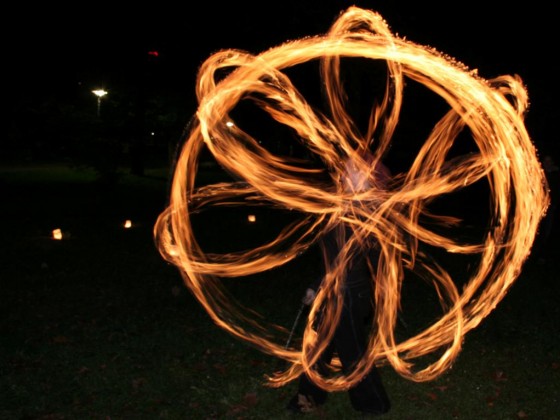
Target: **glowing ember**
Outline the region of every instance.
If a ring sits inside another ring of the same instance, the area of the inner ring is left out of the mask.
[[[124,228],[128,228],[127,229],[132,227],[132,223],[131,220],[126,220],[124,224]]]
[[[434,50],[394,36],[379,14],[351,6],[339,18],[326,35],[291,41],[255,56],[235,50],[220,51],[210,57],[199,70],[197,86],[199,105],[195,120],[177,163],[168,208],[160,215],[153,230],[161,255],[179,268],[185,283],[217,325],[260,349],[290,362],[289,368],[270,377],[270,385],[283,386],[305,370],[319,386],[331,391],[345,389],[358,381],[373,364],[389,364],[402,376],[418,382],[434,379],[447,370],[459,354],[463,337],[486,317],[504,297],[518,275],[528,255],[549,200],[545,176],[522,119],[528,106],[527,92],[518,76],[503,76],[487,81],[465,66]],[[229,299],[220,278],[247,276],[285,265],[316,242],[322,231],[342,222],[353,227],[355,233],[343,250],[339,263],[327,275],[308,316],[301,347],[283,347],[289,331],[266,321]],[[381,244],[381,255],[372,265],[372,280],[375,290],[376,310],[367,353],[353,372],[342,374],[335,364],[333,377],[322,377],[311,368],[333,332],[339,312],[341,275],[344,264],[366,236],[373,235]],[[374,164],[387,155],[398,124],[403,103],[405,82],[418,84],[446,104],[445,114],[430,131],[408,169],[392,178],[388,190],[373,189],[350,196],[337,182],[342,172],[344,157],[357,157],[360,148],[374,151]],[[300,212],[303,218],[286,227],[274,240],[253,250],[224,254],[205,253],[195,237],[191,215],[219,205],[243,205],[247,202]],[[250,100],[277,123],[294,131],[303,146],[323,162],[332,179],[331,188],[312,180],[316,171],[266,149],[231,115],[241,101]],[[340,70],[343,58],[357,58],[385,63],[388,79],[371,111],[367,133],[362,135],[351,120]],[[458,218],[434,214],[429,205],[437,198],[460,192],[481,183],[487,187],[489,208],[487,225],[478,240],[460,238],[450,229],[464,223]],[[412,337],[398,338],[395,332],[406,278],[421,278],[434,287],[442,312],[435,322]],[[325,116],[308,103],[287,75],[291,68],[318,59],[329,111]],[[205,146],[224,169],[243,181],[195,186],[198,161]],[[441,255],[450,258],[456,255],[471,258],[460,287]],[[466,134],[476,150],[452,157],[451,148]],[[322,304],[326,306],[325,319],[316,332],[312,327]],[[416,366],[429,355],[427,366]]]
[[[63,235],[61,229],[57,229],[59,228],[52,230],[52,235],[53,239],[57,240],[61,240]]]
[[[254,223],[256,220],[256,216],[252,214],[248,215],[248,221],[252,223]]]

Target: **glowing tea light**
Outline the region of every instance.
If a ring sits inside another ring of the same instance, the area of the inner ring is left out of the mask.
[[[61,229],[55,229],[52,231],[52,235],[53,239],[57,240],[61,240],[62,238],[62,233]]]
[[[252,214],[248,215],[248,218],[247,218],[249,222],[254,223],[256,220],[256,216]]]
[[[131,228],[132,225],[131,220],[126,220],[124,224],[124,228]]]

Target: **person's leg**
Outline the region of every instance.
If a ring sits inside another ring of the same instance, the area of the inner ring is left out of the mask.
[[[391,403],[377,368],[373,367],[367,375],[354,387],[349,390],[349,395],[353,408],[363,413],[380,414],[387,413],[391,407]]]
[[[291,399],[287,408],[292,411],[301,412],[306,412],[310,404],[314,407],[325,403],[328,397],[328,393],[311,381],[307,375],[303,374],[299,377],[298,391]],[[327,271],[338,254],[340,235],[340,228],[331,229],[323,238],[321,244],[324,260],[325,268]],[[334,347],[332,343],[325,349],[318,362],[316,368],[321,375],[328,375],[327,365],[331,362],[334,352]],[[321,314],[315,322],[321,322]]]
[[[363,322],[371,308],[370,295],[367,290],[346,291],[346,300],[340,323],[334,338],[335,347],[344,369],[348,372],[360,360],[365,351],[367,337]],[[375,367],[357,384],[349,390],[349,396],[353,407],[360,412],[382,414],[390,410],[390,401],[378,371]]]
[[[298,391],[289,401],[287,408],[291,411],[302,413],[313,411],[316,407],[325,403],[328,397],[328,393],[311,381],[309,377],[305,374],[302,374],[299,379],[298,387]],[[333,352],[333,346],[329,346],[323,354],[318,364],[319,372],[323,375],[327,373],[326,366],[332,358]]]

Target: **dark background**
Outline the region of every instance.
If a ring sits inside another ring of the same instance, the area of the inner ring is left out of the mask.
[[[110,92],[101,104],[107,108],[104,118],[112,119],[112,129],[128,139],[156,131],[156,141],[163,143],[175,142],[196,108],[194,89],[196,72],[200,64],[217,49],[237,48],[257,53],[288,40],[326,32],[340,13],[352,4],[378,11],[385,19],[394,33],[415,42],[432,46],[462,62],[486,79],[505,74],[519,74],[527,85],[531,104],[526,120],[530,134],[539,150],[558,155],[558,147],[554,139],[553,122],[558,116],[558,106],[555,102],[558,87],[554,81],[553,14],[551,9],[530,1],[517,8],[505,3],[476,1],[467,3],[405,2],[291,0],[275,3],[233,2],[216,4],[212,2],[167,4],[159,3],[124,6],[113,3],[94,3],[72,7],[62,6],[17,6],[5,17],[11,24],[4,52],[9,123],[8,132],[0,144],[5,158],[46,159],[56,157],[58,153],[76,155],[76,151],[68,152],[68,143],[80,135],[79,124],[95,114],[96,99],[90,90],[102,87]],[[81,118],[67,119],[74,113],[81,113]],[[157,57],[148,52],[158,52]]]

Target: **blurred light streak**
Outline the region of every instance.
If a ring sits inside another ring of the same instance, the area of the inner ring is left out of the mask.
[[[287,42],[256,55],[236,50],[222,50],[209,57],[199,69],[196,88],[199,104],[194,121],[177,162],[168,206],[160,215],[154,227],[154,236],[162,257],[179,268],[185,283],[218,326],[259,349],[289,362],[289,367],[268,377],[270,386],[283,386],[305,371],[323,388],[332,391],[346,389],[360,380],[373,364],[390,364],[400,375],[414,381],[433,380],[450,368],[460,352],[464,336],[497,307],[521,272],[549,203],[547,183],[535,149],[523,123],[529,97],[520,77],[506,75],[488,80],[437,50],[394,36],[383,18],[375,12],[351,6],[339,16],[327,34]],[[314,172],[269,151],[235,122],[232,112],[241,100],[249,98],[277,122],[295,130],[304,146],[322,159],[335,181],[340,178],[346,157],[359,159],[361,148],[374,152],[374,165],[386,155],[398,123],[407,79],[419,83],[446,101],[450,109],[432,129],[408,171],[394,176],[387,190],[373,188],[358,195],[344,193],[341,184],[329,189],[309,179]],[[355,233],[343,250],[339,261],[326,276],[309,314],[300,347],[283,347],[290,331],[264,319],[230,299],[220,279],[252,275],[288,264],[316,242],[324,230],[342,223],[352,226]],[[370,235],[380,242],[381,255],[370,267],[377,306],[367,353],[353,371],[322,377],[312,367],[334,331],[341,297],[344,264]],[[242,206],[248,203],[302,212],[303,218],[284,228],[276,238],[256,249],[230,254],[206,254],[197,242],[192,225],[192,215],[216,206]],[[418,221],[424,216],[449,227],[462,223],[457,218],[430,214],[426,206],[433,198],[461,190],[480,181],[489,184],[489,219],[481,242],[467,242],[432,230]],[[341,59],[356,57],[385,61],[388,73],[384,95],[371,110],[368,133],[360,135],[346,109],[344,86],[339,77]],[[413,272],[435,288],[443,315],[434,323],[413,336],[399,341],[395,334],[405,272]],[[321,60],[320,76],[324,84],[330,115],[323,115],[311,107],[286,74],[287,69],[314,60]],[[420,251],[422,243],[451,254],[477,255],[477,266],[470,267],[468,280],[460,291],[443,263]],[[242,181],[195,186],[199,155],[205,146],[224,169]],[[449,160],[448,152],[462,131],[468,130],[479,151]],[[431,354],[436,358],[423,367],[413,362]],[[325,320],[314,330],[321,306],[326,307]],[[220,80],[217,75],[226,68],[232,70]]]

